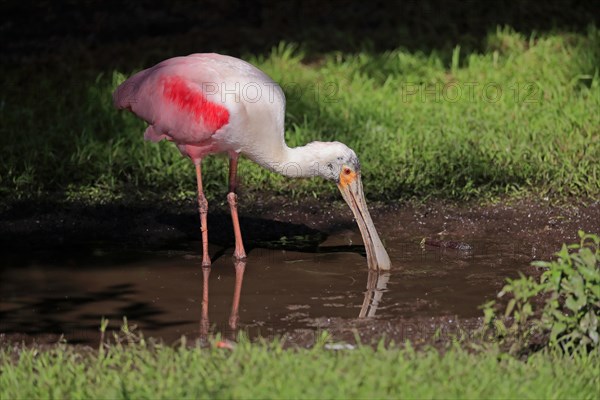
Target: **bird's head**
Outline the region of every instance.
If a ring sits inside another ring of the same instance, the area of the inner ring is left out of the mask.
[[[304,146],[314,160],[313,169],[313,173],[326,179],[338,183],[343,179],[348,179],[351,174],[360,174],[360,164],[357,156],[355,152],[343,143],[337,142],[313,142]]]
[[[316,174],[336,183],[343,197],[351,209],[360,229],[366,249],[369,268],[376,270],[390,270],[391,262],[374,226],[367,207],[362,185],[360,165],[358,158],[355,152],[343,143],[337,142],[314,142],[304,147],[312,147],[313,155],[316,161]]]

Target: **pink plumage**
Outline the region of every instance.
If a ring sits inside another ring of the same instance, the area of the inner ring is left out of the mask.
[[[177,109],[188,115],[192,116],[195,123],[203,125],[204,129],[209,132],[215,132],[229,122],[229,111],[224,106],[208,101],[201,91],[194,87],[180,76],[170,76],[162,79],[163,93],[164,100],[175,105]]]
[[[119,109],[127,109],[146,121],[149,125],[144,135],[147,140],[158,141],[165,139],[175,142],[182,153],[195,160],[207,154],[221,150],[218,145],[211,140],[213,135],[228,124],[230,119],[230,109],[215,89],[223,78],[211,66],[219,56],[208,54],[198,54],[185,57],[178,57],[163,61],[155,66],[137,73],[118,87],[113,96],[115,107]],[[207,94],[207,88],[212,90]]]
[[[144,136],[147,140],[158,141],[164,139],[174,142],[182,154],[192,159],[196,168],[203,248],[203,266],[209,266],[207,217],[208,207],[203,191],[200,160],[211,153],[227,153],[230,159],[229,190],[227,198],[231,211],[236,241],[234,257],[241,259],[246,258],[238,219],[236,187],[238,159],[241,153],[263,167],[290,177],[308,177],[319,176],[335,182],[355,215],[365,243],[369,267],[373,269],[390,269],[390,261],[368,213],[360,177],[360,164],[353,150],[338,142],[313,142],[301,147],[289,148],[284,141],[285,97],[279,85],[263,72],[245,61],[232,57],[216,54],[193,54],[188,56],[168,59],[131,77],[118,87],[112,96],[116,108],[129,110],[148,123]]]

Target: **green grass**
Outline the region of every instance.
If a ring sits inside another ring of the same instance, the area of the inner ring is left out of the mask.
[[[451,199],[484,198],[507,194],[514,195],[541,194],[563,198],[570,196],[592,197],[600,195],[600,71],[600,31],[591,26],[586,34],[562,33],[526,37],[507,28],[490,34],[485,52],[464,54],[458,45],[446,64],[447,55],[398,50],[387,52],[330,53],[308,59],[295,46],[282,44],[268,55],[244,57],[271,75],[287,91],[286,139],[293,146],[313,140],[340,140],[356,150],[361,160],[367,197],[385,200],[433,197]],[[169,143],[154,144],[142,141],[143,123],[128,113],[115,111],[111,104],[111,91],[135,70],[105,70],[77,68],[77,53],[68,61],[54,65],[32,63],[2,68],[2,92],[0,99],[0,145],[4,151],[0,160],[0,194],[8,198],[44,196],[49,193],[69,198],[112,199],[132,194],[179,198],[192,196],[195,186],[192,165]],[[333,185],[319,180],[288,180],[268,172],[249,162],[242,162],[240,174],[246,191],[322,196],[335,196]],[[226,160],[216,157],[207,160],[204,170],[208,196],[222,196],[226,189]]]
[[[353,350],[334,351],[318,346],[312,349],[283,350],[278,343],[251,344],[243,341],[233,350],[210,348],[189,348],[142,344],[112,347],[102,353],[62,345],[51,349],[3,347],[0,351],[0,397],[4,399],[29,398],[71,398],[75,399],[98,398],[352,398],[569,398],[593,399],[598,397],[600,358],[598,353],[566,355],[548,352],[536,353],[523,362],[494,349],[472,354],[457,347],[450,348],[443,356],[435,350],[414,351],[410,348],[373,349],[363,345]]]

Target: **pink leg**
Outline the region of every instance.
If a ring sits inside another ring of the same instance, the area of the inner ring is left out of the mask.
[[[208,254],[208,230],[207,223],[208,203],[205,196],[203,192],[201,172],[201,159],[194,160],[196,170],[198,193],[198,201],[201,224],[202,239],[203,245],[203,252],[202,267],[209,267],[211,264],[210,258]]]
[[[237,174],[238,154],[230,157],[229,186],[229,191],[227,198],[230,207],[236,244],[235,245],[234,257],[239,260],[246,258],[246,254],[244,249],[239,222],[237,208],[237,197],[236,193],[237,179]]]

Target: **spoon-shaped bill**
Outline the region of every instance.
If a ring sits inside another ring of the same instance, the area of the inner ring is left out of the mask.
[[[338,183],[338,187],[343,197],[351,209],[358,224],[366,250],[369,269],[374,270],[389,270],[391,265],[390,259],[381,241],[373,223],[366,204],[359,172],[351,181]]]

